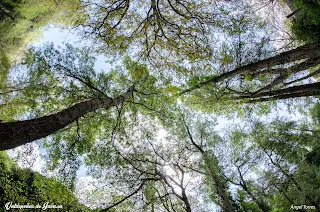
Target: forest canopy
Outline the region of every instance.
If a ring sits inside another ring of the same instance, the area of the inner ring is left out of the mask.
[[[0,3],[0,149],[3,170],[1,174],[1,206],[7,202],[41,204],[48,201],[63,205],[64,210],[75,211],[228,211],[286,211],[300,209],[320,211],[320,169],[319,140],[320,108],[318,98],[320,94],[320,62],[319,23],[320,1],[253,1],[112,0],[50,1],[26,0],[16,1],[6,0]],[[50,25],[56,28],[62,28],[82,40],[81,45],[76,43],[33,45],[45,28]],[[14,158],[13,153],[27,148],[36,145],[39,151],[22,151],[23,158],[34,154],[43,161],[41,174],[17,167],[6,154]],[[98,56],[105,56],[107,66],[96,67]],[[84,169],[87,173],[79,178],[79,172]]]

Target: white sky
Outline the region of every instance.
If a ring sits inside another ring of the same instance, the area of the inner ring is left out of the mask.
[[[45,43],[49,42],[50,43],[54,43],[54,45],[63,47],[65,43],[69,43],[75,46],[90,46],[90,42],[89,41],[85,41],[79,37],[74,35],[68,30],[64,30],[57,28],[53,26],[50,26],[46,28],[46,29],[43,33],[43,35],[41,39],[34,43],[31,44],[38,47],[40,47]],[[98,71],[102,70],[100,69],[107,70],[111,67],[109,64],[104,61],[108,60],[103,55],[99,55],[95,58],[97,59],[94,68]]]

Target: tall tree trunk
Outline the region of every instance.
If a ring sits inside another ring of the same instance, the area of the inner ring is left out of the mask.
[[[204,152],[202,156],[205,162],[207,172],[211,178],[211,179],[214,183],[217,194],[220,196],[222,204],[222,208],[224,212],[234,212],[236,211],[233,205],[225,185],[224,179],[219,172],[220,172],[220,168],[217,163],[217,160],[214,155],[209,154],[208,152]]]
[[[212,181],[213,182],[217,193],[221,199],[223,211],[226,212],[234,212],[236,211],[232,203],[232,199],[228,193],[226,186],[225,178],[222,176],[220,166],[219,168],[218,161],[216,157],[216,156],[207,151],[203,150],[203,148],[194,141],[191,133],[189,128],[184,121],[184,125],[186,128],[186,130],[190,140],[194,147],[196,147],[201,154],[204,161],[207,174],[209,175]]]
[[[186,212],[191,212],[192,210],[191,211],[191,206],[186,194],[185,190],[186,189],[182,188],[182,197],[183,201],[185,204],[185,208]]]
[[[254,196],[246,186],[242,185],[240,185],[253,200],[261,210],[261,211],[265,212],[269,212],[270,210],[268,206]]]
[[[299,8],[297,9],[290,14],[286,16],[288,17],[286,18],[291,18],[293,16],[298,14],[301,10],[301,8]]]
[[[292,75],[297,73],[300,72],[302,71],[300,70],[306,70],[319,64],[320,64],[320,58],[311,58],[313,59],[308,59],[301,63],[297,65],[282,69],[282,74],[280,71],[280,76],[279,76],[272,82],[266,86],[254,92],[253,96],[255,96],[259,94],[264,92],[268,92],[272,90],[273,88],[282,83]],[[302,78],[296,79],[296,81],[300,81],[300,79],[307,79],[311,77],[309,74],[308,77],[304,77]],[[318,71],[313,72],[314,73]]]
[[[109,98],[103,99],[95,98],[76,104],[57,113],[50,115],[28,120],[4,123],[0,123],[0,150],[4,150],[11,149],[38,139],[40,139],[52,134],[57,131],[65,127],[75,121],[82,116],[86,114],[95,110],[103,108],[107,109],[114,106],[121,104],[126,98],[132,94],[133,89],[129,89],[128,91],[119,96],[115,98]]]
[[[240,177],[240,185],[243,189],[252,199],[257,205],[261,210],[263,212],[269,212],[270,210],[266,203],[255,197],[255,195],[250,192],[252,191],[250,191],[244,178],[242,173],[241,172],[240,167],[237,167],[238,172]]]
[[[306,44],[295,49],[284,52],[272,57],[252,63],[242,66],[237,68],[232,71],[221,74],[222,75],[215,76],[208,80],[200,83],[192,87],[181,92],[180,95],[190,92],[194,90],[202,87],[209,84],[215,84],[223,81],[234,76],[247,73],[249,74],[253,74],[259,70],[266,68],[270,68],[279,65],[283,65],[290,62],[293,62],[304,59],[320,57],[320,43],[315,43],[313,44]]]

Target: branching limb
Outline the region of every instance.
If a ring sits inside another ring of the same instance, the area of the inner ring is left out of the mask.
[[[144,184],[148,181],[157,181],[160,179],[154,178],[146,178],[146,180],[145,178],[136,190],[135,190],[130,194],[121,200],[105,209],[100,210],[102,211],[102,212],[110,210],[110,209],[115,207],[128,199],[137,193],[143,188]]]

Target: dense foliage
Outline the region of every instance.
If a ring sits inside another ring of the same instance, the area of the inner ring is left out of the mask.
[[[19,58],[26,47],[29,43],[41,37],[41,32],[42,28],[51,23],[61,23],[68,25],[72,19],[74,10],[79,7],[79,1],[58,1],[50,0],[46,1],[28,0],[20,0],[16,1],[10,0],[5,0],[0,2],[0,74],[1,80],[0,89],[3,89],[6,81],[7,74],[12,60]]]
[[[292,28],[293,32],[297,37],[299,39],[306,42],[318,42],[320,39],[320,1],[318,0],[294,0],[294,3],[297,8],[299,8],[298,14],[293,22],[293,24]]]
[[[29,204],[34,206],[41,205],[41,209],[47,201],[51,205],[61,205],[63,208],[63,210],[72,211],[90,211],[89,209],[82,205],[78,203],[77,198],[73,195],[70,192],[65,186],[51,178],[47,178],[43,176],[36,172],[34,172],[29,169],[22,169],[17,166],[17,164],[11,160],[3,150],[0,154],[0,201],[1,209],[5,211],[5,205],[9,202],[11,202],[13,206],[14,204],[25,205]]]
[[[300,12],[296,14],[293,29],[299,39],[310,41],[303,45],[284,46],[291,41],[280,37],[279,29],[265,16],[256,16],[262,7],[253,5],[248,1],[179,1],[167,0],[39,1],[35,0],[17,1],[5,0],[0,5],[0,68],[1,72],[0,103],[0,150],[8,150],[34,142],[44,154],[45,170],[54,175],[62,184],[26,169],[20,169],[1,151],[1,206],[7,202],[37,204],[41,202],[53,202],[68,210],[89,210],[81,204],[104,211],[235,211],[286,211],[306,206],[319,212],[320,181],[319,168],[319,133],[320,107],[317,99],[320,94],[318,78],[320,59],[320,44],[317,40],[318,2],[314,1],[297,2]],[[60,23],[73,32],[89,40],[90,46],[74,46],[68,43],[61,47],[50,43],[42,46],[25,48],[27,43],[36,38],[36,31],[49,23]],[[95,67],[97,54],[102,54],[108,58],[109,64],[104,67]],[[298,110],[305,121],[290,120]],[[78,172],[84,166],[87,170],[85,178],[79,179]],[[289,117],[274,114],[287,107]],[[273,40],[282,40],[280,49]],[[226,122],[233,122],[225,127],[217,129]]]

